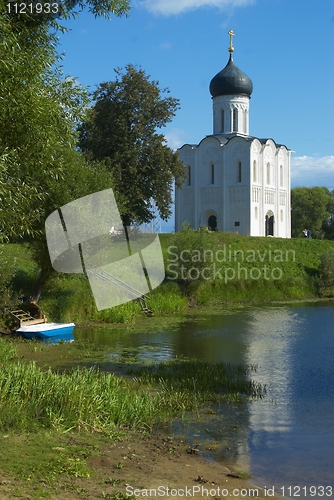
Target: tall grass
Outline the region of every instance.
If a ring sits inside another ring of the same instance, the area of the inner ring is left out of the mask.
[[[12,363],[2,367],[0,375],[0,427],[4,429],[18,428],[22,430],[28,430],[33,428],[78,429],[84,429],[94,431],[107,431],[117,427],[149,428],[157,416],[157,401],[146,391],[135,391],[129,382],[112,374],[103,374],[94,369],[79,369],[66,373],[54,373],[50,370],[42,371],[33,364]]]
[[[252,397],[262,397],[265,391],[263,387],[249,380],[244,367],[222,364],[217,364],[179,359],[147,367],[136,372],[136,379],[125,378],[109,373],[103,373],[94,368],[82,368],[60,373],[42,370],[33,363],[26,364],[19,361],[12,346],[4,340],[0,338],[0,429],[18,429],[27,431],[42,428],[52,428],[65,431],[73,429],[100,432],[113,432],[117,429],[126,427],[148,429],[156,422],[163,420],[170,420],[181,411],[197,409],[199,404],[220,400],[237,401],[240,394]]]
[[[179,284],[175,282],[169,282],[167,281],[157,288],[150,294],[150,298],[147,302],[148,307],[153,310],[155,314],[160,313],[165,313],[181,311],[188,307],[188,299],[184,294]]]

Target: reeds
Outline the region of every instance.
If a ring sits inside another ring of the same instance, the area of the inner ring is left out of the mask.
[[[20,363],[15,363],[3,368],[0,375],[0,428],[18,428],[27,430],[37,426],[46,428],[65,429],[84,429],[94,431],[103,431],[110,430],[115,427],[149,427],[156,416],[156,403],[146,390],[135,393],[128,382],[114,375],[100,373],[95,369],[79,369],[65,373],[54,373],[50,370],[42,371],[32,363],[27,365]]]
[[[262,398],[265,394],[266,390],[264,386],[249,379],[248,372],[244,366],[225,363],[213,363],[204,361],[184,359],[181,358],[164,362],[148,367],[136,372],[136,377],[139,383],[153,386],[158,388],[162,399],[167,405],[172,404],[175,409],[186,410],[197,409],[197,405],[221,400],[235,402],[241,401],[245,395],[254,398]]]
[[[178,359],[149,366],[136,372],[136,378],[132,379],[101,372],[95,368],[82,368],[59,373],[38,368],[34,363],[24,363],[18,360],[14,348],[7,342],[0,338],[0,428],[9,429],[32,430],[38,428],[52,428],[64,431],[85,429],[94,432],[113,432],[117,429],[124,428],[151,429],[154,423],[161,421],[169,421],[181,412],[195,409],[198,415],[198,406],[204,403],[222,400],[237,402],[241,399],[240,395],[255,397],[262,397],[265,391],[263,387],[249,380],[245,369],[241,366],[221,363],[215,364],[193,360]]]
[[[11,362],[9,358],[10,351],[4,341],[0,341],[0,350],[2,362],[0,373],[0,428],[27,430],[37,427],[64,429],[88,429],[94,431],[106,431],[118,427],[149,428],[157,416],[158,403],[154,397],[145,390],[138,390],[131,381],[112,374],[101,373],[95,369],[82,368],[62,373],[55,373],[50,370],[44,371],[36,367],[34,363]]]

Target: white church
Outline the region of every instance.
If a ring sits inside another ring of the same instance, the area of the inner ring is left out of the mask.
[[[249,103],[253,88],[252,80],[235,65],[232,55],[234,50],[232,40],[234,33],[230,30],[229,62],[211,81],[210,88],[213,104],[213,134],[206,136],[198,145],[185,144],[178,150],[180,159],[187,166],[187,179],[182,189],[176,189],[175,200],[175,230],[180,231],[183,222],[187,222],[194,229],[204,226],[212,230],[235,232],[243,235],[260,236],[271,236],[285,238],[291,238],[290,203],[290,159],[291,151],[285,146],[277,143],[272,139],[260,139],[249,135]]]

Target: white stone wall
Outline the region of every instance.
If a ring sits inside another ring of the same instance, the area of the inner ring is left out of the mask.
[[[290,203],[290,152],[284,147],[277,148],[273,140],[269,139],[265,144],[261,144],[259,140],[253,140],[251,151],[251,177],[252,181],[251,190],[251,229],[250,234],[256,236],[265,236],[265,218],[267,214],[274,214],[274,237],[291,238]]]
[[[226,95],[213,98],[213,134],[226,134],[239,133],[245,135],[249,135],[249,96]]]
[[[290,207],[290,152],[284,147],[277,147],[274,141],[269,138],[263,145],[258,139],[244,138],[235,134],[229,141],[219,136],[208,136],[197,146],[185,145],[179,151],[180,159],[191,168],[191,183],[186,182],[182,190],[176,190],[175,206],[176,210],[176,231],[180,230],[183,221],[188,221],[194,229],[208,225],[208,218],[212,215],[217,216],[217,228],[222,231],[230,231],[245,235],[265,236],[266,227],[265,223],[266,215],[274,216],[273,236],[287,238],[291,237]],[[214,175],[211,171],[214,166]]]

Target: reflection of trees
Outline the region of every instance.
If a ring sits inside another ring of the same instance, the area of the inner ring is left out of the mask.
[[[175,339],[175,350],[177,354],[196,358],[214,362],[224,361],[240,363],[244,362],[245,345],[242,343],[240,332],[244,331],[245,327],[245,321],[237,314],[230,314],[226,315],[216,315],[196,318],[186,321],[182,326]]]

